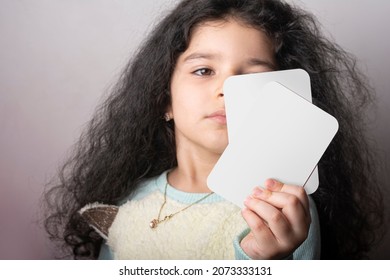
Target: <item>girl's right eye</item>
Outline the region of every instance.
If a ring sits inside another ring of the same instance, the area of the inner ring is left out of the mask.
[[[195,75],[202,76],[208,76],[213,74],[213,71],[211,69],[207,68],[203,68],[199,69],[193,72]]]

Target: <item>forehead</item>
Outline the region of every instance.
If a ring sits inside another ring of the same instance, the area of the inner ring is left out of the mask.
[[[259,43],[263,44],[264,43],[271,46],[273,43],[271,39],[264,30],[252,26],[239,19],[233,17],[229,17],[225,19],[214,20],[210,20],[199,23],[193,26],[189,38],[187,49],[192,45],[197,42],[204,41],[214,41],[219,40],[223,41],[224,38],[227,42],[231,38],[240,40],[244,40],[241,42],[244,44],[250,39],[255,40]]]
[[[181,57],[190,58],[196,58],[200,52],[203,57],[211,55],[215,56],[225,54],[230,56],[228,57],[248,56],[273,59],[274,55],[274,46],[271,40],[264,31],[260,30],[233,18],[231,18],[224,20],[215,20],[207,21],[197,25],[193,28],[187,48]]]

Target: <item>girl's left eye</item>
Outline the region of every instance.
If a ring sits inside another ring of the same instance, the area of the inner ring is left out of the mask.
[[[212,74],[214,72],[210,69],[206,68],[203,68],[199,69],[193,72],[195,75],[202,76],[207,76]]]

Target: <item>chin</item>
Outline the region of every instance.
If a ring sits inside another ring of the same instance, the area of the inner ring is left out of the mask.
[[[213,137],[208,137],[207,144],[209,152],[210,151],[213,153],[221,155],[224,151],[226,148],[228,144],[228,140],[227,133],[218,133],[220,134],[215,134],[211,136]]]
[[[218,144],[220,145],[213,146],[211,149],[212,152],[219,155],[219,156],[222,155],[222,154],[226,148],[227,146],[227,142],[225,145],[221,145],[221,143]]]

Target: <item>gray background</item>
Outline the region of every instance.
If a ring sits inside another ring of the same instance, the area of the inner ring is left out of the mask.
[[[159,17],[160,12],[169,9],[174,1],[93,0],[88,1],[74,0],[0,0],[0,217],[0,259],[53,259],[53,250],[42,229],[36,224],[39,220],[39,200],[45,184],[52,178],[90,117],[95,107],[115,82],[126,61]],[[370,133],[383,150],[382,159],[389,159],[389,139],[390,79],[389,75],[390,61],[388,52],[390,48],[389,30],[390,20],[390,3],[384,0],[363,1],[343,0],[308,0],[304,1],[292,1],[314,13],[322,24],[325,33],[358,58],[359,65],[369,78],[373,87],[377,90],[378,100],[377,116]],[[390,259],[390,236],[386,235],[380,247],[372,249],[371,257],[375,259]],[[382,170],[383,187],[386,203],[390,202],[388,189],[389,171]]]

